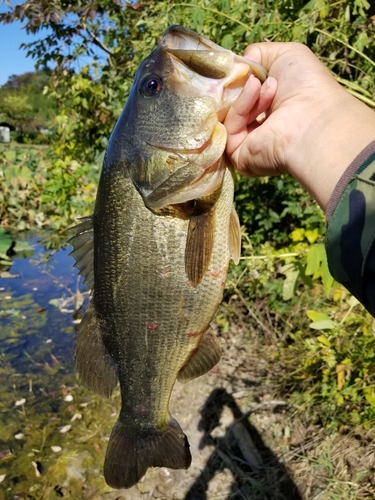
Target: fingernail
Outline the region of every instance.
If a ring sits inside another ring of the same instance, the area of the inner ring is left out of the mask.
[[[267,78],[264,83],[263,83],[261,87],[260,94],[264,93],[269,87],[270,85],[270,81],[268,76]]]

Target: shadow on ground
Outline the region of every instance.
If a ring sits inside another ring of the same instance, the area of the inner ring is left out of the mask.
[[[203,434],[200,444],[200,450],[207,446],[214,446],[215,448],[201,473],[196,479],[185,496],[185,500],[205,500],[209,498],[207,492],[210,482],[216,474],[224,469],[229,469],[233,478],[230,492],[225,500],[303,500],[297,487],[289,475],[285,467],[264,443],[259,433],[248,421],[248,415],[241,412],[232,395],[222,388],[216,388],[211,393],[201,411],[201,417],[198,428]],[[232,414],[232,423],[226,427],[224,435],[214,431],[219,428],[222,414],[225,409],[229,409]]]

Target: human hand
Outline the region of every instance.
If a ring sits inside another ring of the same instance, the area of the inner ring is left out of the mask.
[[[338,84],[329,71],[306,46],[296,43],[261,43],[249,46],[245,52],[245,56],[263,65],[268,71],[269,77],[262,87],[255,78],[249,79],[242,93],[229,111],[224,123],[228,132],[227,153],[233,164],[244,175],[252,176],[273,175],[290,172],[312,195],[324,209],[336,184],[345,169],[360,151],[375,138],[375,116],[372,110],[352,96]],[[267,118],[260,124],[254,119],[266,109]]]

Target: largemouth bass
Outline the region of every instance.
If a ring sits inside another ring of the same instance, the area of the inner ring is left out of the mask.
[[[188,440],[177,422],[169,413],[169,400],[175,381],[186,382],[209,371],[220,359],[220,346],[209,326],[221,302],[230,256],[237,262],[240,255],[240,226],[233,205],[233,179],[231,169],[225,156],[226,132],[222,122],[229,107],[241,91],[251,72],[264,81],[266,75],[261,67],[182,27],[172,26],[165,33],[159,45],[140,65],[126,106],[110,138],[101,174],[94,213],[77,225],[77,234],[71,240],[76,264],[92,292],[91,302],[79,327],[75,350],[75,361],[80,377],[93,390],[108,398],[119,381],[121,390],[122,406],[108,445],[104,468],[105,480],[114,488],[128,488],[137,483],[149,467],[188,468],[191,462]]]

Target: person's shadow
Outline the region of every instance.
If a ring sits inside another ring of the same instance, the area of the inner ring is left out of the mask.
[[[216,447],[212,453],[199,477],[195,481],[185,496],[185,500],[208,500],[207,491],[209,483],[216,473],[224,469],[230,469],[233,479],[227,500],[303,500],[297,487],[290,477],[285,467],[265,444],[257,431],[248,421],[237,405],[233,397],[224,389],[216,388],[210,395],[201,411],[201,419],[198,425],[198,429],[204,432],[200,445],[201,449],[208,445],[212,445]],[[219,427],[220,418],[225,406],[231,410],[234,420],[227,428],[223,437],[213,437],[212,434],[215,428]]]

